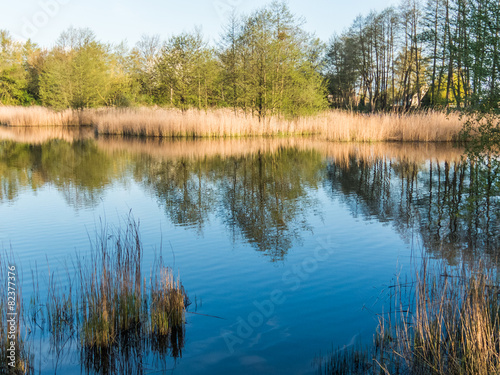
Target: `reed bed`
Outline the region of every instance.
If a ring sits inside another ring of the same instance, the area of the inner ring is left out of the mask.
[[[91,125],[91,118],[89,115],[95,111],[80,111],[71,109],[67,109],[62,111],[55,111],[48,108],[37,106],[28,107],[14,106],[0,106],[0,125],[15,126],[70,126]]]
[[[500,374],[500,287],[497,276],[498,271],[489,269],[480,264],[470,268],[451,269],[442,265],[436,268],[430,269],[425,259],[412,283],[395,285],[396,292],[393,296],[395,312],[391,317],[382,318],[373,344],[367,348],[352,348],[348,350],[335,352],[321,365],[320,372],[326,374],[443,374]],[[408,295],[412,297],[408,306],[404,301],[408,300]]]
[[[353,141],[357,142],[392,141],[428,142],[432,141],[449,142],[458,140],[463,125],[458,114],[433,111],[426,111],[403,114],[392,113],[374,114],[364,114],[353,112],[336,110],[326,111],[314,116],[289,119],[273,116],[261,119],[248,113],[228,109],[198,110],[194,109],[183,111],[176,109],[154,107],[140,108],[108,108],[77,110],[67,110],[60,112],[40,107],[5,107],[0,107],[0,124],[11,126],[81,126],[85,125],[92,126],[99,135],[119,135],[153,137],[201,137],[206,138],[297,135],[314,135],[330,141]]]
[[[330,141],[347,141],[362,142],[385,141],[420,142],[449,142],[456,141],[462,128],[462,122],[458,114],[433,111],[426,111],[402,114],[394,113],[363,114],[355,112],[341,111],[329,111],[315,117],[305,117],[297,120],[296,128],[316,128],[321,136]]]
[[[130,135],[161,137],[230,137],[253,136],[298,135],[315,135],[330,141],[352,141],[359,142],[382,141],[402,141],[425,142],[433,141],[448,142],[457,140],[462,126],[458,115],[431,111],[409,114],[376,114],[366,115],[354,112],[336,111],[328,111],[316,116],[304,117],[293,120],[289,120],[272,117],[260,120],[253,116],[227,110],[202,111],[192,110],[185,112],[161,109],[141,109],[127,110],[103,110],[95,119],[96,129],[99,134]]]

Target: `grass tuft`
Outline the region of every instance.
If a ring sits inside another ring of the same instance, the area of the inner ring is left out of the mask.
[[[111,232],[105,227],[94,241],[90,268],[84,268],[79,260],[79,278],[80,288],[79,309],[82,313],[80,338],[82,351],[82,361],[95,369],[100,369],[105,363],[107,368],[114,368],[126,358],[148,345],[154,352],[159,350],[152,342],[165,346],[161,351],[164,355],[170,351],[175,357],[182,349],[173,345],[183,345],[183,341],[177,340],[179,330],[184,330],[186,304],[187,296],[179,280],[174,280],[172,270],[164,266],[161,258],[155,262],[149,285],[146,284],[141,267],[143,252],[138,223],[130,218],[124,230],[116,230]]]

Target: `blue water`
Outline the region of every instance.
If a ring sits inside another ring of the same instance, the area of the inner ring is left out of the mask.
[[[397,276],[413,272],[415,259],[424,248],[417,218],[401,226],[391,215],[384,217],[366,209],[366,199],[339,187],[327,175],[328,166],[335,165],[335,160],[320,153],[313,162],[318,171],[312,182],[298,172],[285,168],[275,173],[295,173],[293,178],[280,180],[277,190],[284,191],[298,183],[301,188],[298,194],[279,196],[285,219],[269,220],[250,226],[250,213],[235,226],[237,212],[231,212],[228,193],[222,190],[234,180],[228,167],[206,167],[202,174],[194,174],[188,180],[190,193],[201,181],[203,198],[208,204],[197,205],[201,214],[193,219],[173,219],[183,208],[178,197],[169,202],[159,192],[158,187],[137,171],[144,156],[116,154],[110,151],[105,154],[113,164],[106,177],[89,187],[79,181],[76,170],[61,176],[48,173],[36,188],[28,183],[21,183],[13,197],[0,199],[0,243],[5,250],[11,248],[22,271],[23,295],[27,299],[32,288],[31,269],[37,267],[41,275],[49,269],[57,274],[69,266],[75,253],[86,254],[90,248],[89,242],[103,223],[112,226],[123,224],[130,212],[140,223],[140,231],[145,251],[144,268],[147,272],[155,255],[160,253],[179,276],[192,302],[187,313],[185,343],[181,357],[165,366],[176,374],[308,374],[317,371],[315,359],[332,349],[370,342],[378,322],[378,315],[390,309],[388,288]],[[59,373],[73,374],[82,371],[77,356],[69,351],[58,363]],[[57,359],[54,353],[45,350],[42,362],[34,361],[42,374],[53,374]],[[402,179],[393,174],[391,200],[406,202],[400,191]],[[5,164],[22,174],[36,170],[36,164],[17,164],[10,161]],[[419,177],[427,175],[428,160],[423,157]],[[267,175],[266,190],[275,185],[271,172]],[[150,362],[144,368],[161,370],[164,365]],[[247,191],[236,196],[235,201],[244,199],[251,194]],[[416,181],[416,198],[425,184]],[[4,186],[12,175],[4,173],[1,178]],[[275,163],[282,162],[278,154]],[[242,174],[235,179],[242,182]]]

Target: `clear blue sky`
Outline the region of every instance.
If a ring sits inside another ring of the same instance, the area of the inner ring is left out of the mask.
[[[240,14],[246,14],[271,2],[268,0],[145,0],[141,1],[133,0],[23,0],[3,2],[0,15],[0,28],[10,31],[17,40],[30,38],[35,42],[46,47],[51,47],[61,32],[70,26],[79,27],[88,27],[94,30],[99,40],[106,42],[118,43],[126,39],[129,46],[134,45],[142,34],[159,34],[164,39],[175,33],[192,30],[195,25],[201,26],[207,41],[217,39],[229,12],[233,9]],[[289,0],[288,4],[293,13],[306,18],[305,30],[313,32],[325,42],[335,32],[339,33],[351,24],[355,17],[360,14],[367,14],[371,10],[381,10],[393,4],[398,4],[399,0]]]

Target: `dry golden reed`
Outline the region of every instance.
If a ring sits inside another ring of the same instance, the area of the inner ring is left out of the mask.
[[[226,137],[266,136],[289,135],[315,135],[330,141],[355,141],[359,142],[376,141],[455,141],[462,127],[458,114],[447,114],[443,112],[429,111],[407,114],[388,113],[378,114],[365,114],[336,110],[322,112],[316,116],[302,117],[290,120],[274,116],[262,119],[242,111],[235,111],[228,109],[217,109],[205,111],[193,109],[185,111],[155,107],[141,108],[110,108],[56,111],[40,107],[5,107],[0,107],[0,124],[11,126],[73,126],[84,125],[93,126],[98,134],[158,137],[205,137],[209,138]]]
[[[484,375],[500,373],[500,288],[495,270],[488,269],[482,264],[455,269],[442,265],[428,268],[428,262],[425,258],[411,283],[403,283],[398,279],[391,298],[394,305],[394,311],[390,316],[382,317],[372,346],[365,348],[354,348],[334,353],[320,364],[320,372],[324,374],[362,374],[459,375]]]
[[[307,128],[317,129],[317,133],[329,141],[354,141],[358,142],[381,141],[403,141],[426,142],[432,141],[447,142],[457,140],[462,124],[458,114],[447,114],[443,112],[430,111],[404,114],[390,113],[369,114],[341,111],[327,111],[315,117],[306,117],[298,119],[296,127],[300,129]]]
[[[428,270],[425,260],[417,277],[415,291],[416,300],[412,316],[409,312],[401,314],[401,323],[396,332],[395,349],[410,365],[411,372],[421,374],[500,374],[500,302],[495,272],[480,264],[467,269],[450,270],[446,267]]]
[[[56,111],[43,107],[35,106],[31,107],[11,106],[0,106],[0,125],[17,126],[72,126],[85,125],[82,121],[88,119],[83,115],[82,111],[67,109],[63,111]]]
[[[120,338],[135,336],[139,340],[142,336],[149,337],[159,335],[166,338],[173,330],[178,330],[184,323],[186,294],[179,279],[175,280],[171,269],[164,266],[161,259],[155,263],[149,294],[142,274],[141,265],[143,250],[139,232],[138,223],[129,217],[125,230],[119,229],[111,234],[105,227],[96,238],[91,268],[80,268],[80,307],[82,318],[82,345],[90,350],[108,348],[120,342]]]

